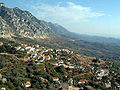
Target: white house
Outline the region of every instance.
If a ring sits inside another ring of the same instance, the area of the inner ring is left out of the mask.
[[[85,84],[87,81],[88,80],[82,79],[80,80],[79,80],[78,84]]]
[[[15,48],[17,49],[15,50],[20,50],[22,48],[19,46]]]
[[[26,88],[30,87],[31,85],[32,84],[28,81],[27,80],[24,84]]]
[[[73,79],[71,78],[68,79],[68,84],[73,84]]]
[[[26,48],[25,46],[25,50],[27,50],[31,48],[31,46],[27,46]]]

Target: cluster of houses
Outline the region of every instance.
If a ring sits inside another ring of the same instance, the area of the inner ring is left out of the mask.
[[[77,67],[83,71],[85,71],[85,67],[81,66],[78,66],[70,62],[71,61],[71,57],[69,57],[68,56],[67,61],[62,59],[61,58],[65,57],[61,55],[64,53],[70,54],[74,54],[72,53],[74,52],[67,49],[53,49],[44,47],[40,47],[38,44],[30,46],[30,45],[25,44],[21,44],[21,46],[16,47],[16,50],[23,51],[27,52],[28,59],[31,60],[35,61],[35,63],[40,64],[46,61],[50,61],[54,59],[56,61],[51,63],[52,64],[55,66],[64,66],[66,68],[75,69]],[[92,63],[92,60],[96,58],[91,57],[87,57],[79,56],[76,55],[76,57],[78,57],[81,61],[81,63],[80,64],[85,66],[86,65],[93,71],[92,73],[95,77],[95,79],[98,80],[96,83],[97,84],[101,83],[100,79],[101,81],[103,77],[104,76],[108,76],[110,74],[108,69],[96,68],[92,66],[89,64],[87,63]],[[27,81],[22,84],[22,85],[27,88],[31,87],[31,82]],[[78,84],[85,84],[89,81],[85,79],[80,79],[78,82]],[[1,73],[0,76],[0,80],[4,83],[8,82],[7,81],[7,80],[5,77],[4,79]],[[60,79],[57,77],[53,77],[53,81],[59,84],[60,84]],[[73,85],[74,83],[72,82],[74,82],[73,78],[68,78],[68,83],[69,85]],[[104,83],[105,87],[108,88],[112,87],[111,84],[110,80],[109,82]],[[43,82],[48,82],[48,80],[42,77],[40,77]],[[115,81],[116,87],[120,89],[120,84],[116,82]],[[3,42],[0,42],[0,46],[3,45]],[[4,89],[5,88],[1,89],[4,90]],[[88,62],[85,61],[87,60]]]
[[[70,64],[69,60],[70,62],[70,58],[68,58],[69,62],[68,60],[67,65],[63,63],[65,62],[57,57],[61,57],[62,56],[58,55],[58,52],[61,53],[59,52],[64,53],[65,52],[69,54],[73,54],[73,51],[71,51],[67,49],[52,49],[50,48],[48,49],[44,47],[40,47],[38,44],[31,46],[26,45],[28,44],[23,44],[20,46],[16,47],[16,50],[25,51],[28,53],[26,54],[30,54],[28,58],[30,59],[28,60],[33,60],[38,64],[39,63],[43,63],[44,61],[53,60],[51,59],[56,59],[56,62],[53,63],[54,65],[59,66],[64,66],[66,68],[73,68],[76,66],[72,64]]]
[[[109,74],[109,70],[107,69],[103,69],[99,68],[98,70],[97,68],[95,75],[97,80],[101,80],[103,76],[108,76]]]
[[[57,60],[53,63],[52,64],[56,66],[64,66],[65,68],[69,68],[73,69],[77,67],[75,64],[71,64],[70,62],[71,58],[68,58],[68,60],[65,64],[64,60],[57,58],[60,57],[60,54],[65,52],[69,54],[73,54],[73,51],[69,51],[68,49],[53,49],[49,48],[49,49],[44,47],[40,47],[38,44],[31,46],[26,45],[28,44],[23,44],[20,46],[16,47],[16,50],[25,51],[28,53],[26,54],[30,54],[30,57],[27,57],[31,60],[33,60],[38,63],[43,63],[45,61],[49,61],[53,59],[55,59]],[[97,80],[101,80],[103,76],[108,76],[109,72],[109,70],[105,69],[97,69],[95,73],[96,78]],[[88,82],[86,79],[82,79],[78,81],[78,84],[84,84]],[[71,78],[68,79],[68,84],[73,85],[73,79]],[[53,80],[55,82],[60,83],[60,82],[58,77],[54,77]],[[109,82],[110,83],[105,83],[105,86],[109,88],[110,86],[111,88],[111,83]],[[28,83],[29,82],[25,83],[25,87],[27,87],[31,86],[30,82]],[[47,80],[46,79],[41,77],[42,81],[46,81],[47,83]],[[93,70],[94,70],[94,67],[90,68]],[[90,60],[92,59],[94,58],[90,58]],[[28,84],[30,85],[27,85]]]
[[[105,69],[98,69],[96,72],[98,76],[103,77],[103,76],[107,76],[109,74],[109,70]]]
[[[57,60],[57,62],[53,63],[52,64],[56,66],[63,66],[64,68],[68,68],[73,69],[77,66],[73,64],[72,64],[69,62],[68,61],[66,65],[63,60]]]

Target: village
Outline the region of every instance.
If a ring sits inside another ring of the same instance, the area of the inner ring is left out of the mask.
[[[57,87],[61,88],[64,90],[65,90],[66,87],[69,90],[84,90],[85,88],[92,89],[98,87],[97,85],[103,86],[103,87],[107,88],[111,88],[112,86],[112,79],[111,72],[109,68],[113,66],[108,66],[106,62],[100,59],[94,57],[90,57],[82,55],[75,54],[72,50],[64,49],[53,49],[41,46],[38,44],[32,45],[22,44],[14,48],[17,49],[15,50],[22,52],[26,52],[26,54],[24,58],[22,59],[26,62],[28,62],[33,61],[35,65],[40,65],[48,63],[54,68],[60,67],[64,67],[64,68],[69,71],[64,73],[66,74],[62,75],[66,78],[67,81],[65,81],[58,77],[53,77],[53,81],[56,86],[57,84]],[[31,88],[32,83],[30,81],[26,81],[22,83],[22,86],[26,88]],[[3,78],[5,77],[1,75],[3,74],[0,74],[0,81],[2,81],[2,83],[7,83],[7,78]],[[116,89],[120,89],[120,84],[117,82],[115,82],[115,87]],[[44,82],[48,82],[50,81],[46,78],[40,77],[40,79]],[[0,42],[0,46],[4,45],[3,42]],[[1,90],[7,90],[3,87],[1,87]],[[91,80],[95,85],[91,84],[90,86],[90,84]]]

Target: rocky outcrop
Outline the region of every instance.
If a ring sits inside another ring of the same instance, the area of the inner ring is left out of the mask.
[[[3,34],[8,34],[12,33],[13,34],[17,34],[21,35],[25,37],[33,37],[37,38],[49,36],[49,35],[53,34],[53,30],[47,25],[42,21],[37,19],[37,18],[33,16],[30,12],[26,11],[22,11],[22,10],[16,7],[17,8],[10,8],[6,7],[3,3],[0,3],[0,33]]]

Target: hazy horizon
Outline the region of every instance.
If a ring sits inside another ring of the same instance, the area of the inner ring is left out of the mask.
[[[14,7],[18,7],[23,10],[26,10],[30,12],[39,19],[42,20],[59,24],[63,26],[69,30],[69,31],[82,34],[98,35],[99,36],[111,37],[120,38],[120,30],[119,32],[120,27],[119,22],[120,24],[120,16],[119,18],[120,12],[119,13],[118,10],[120,1],[116,0],[117,1],[111,0],[80,0],[82,1],[74,0],[61,0],[63,1],[57,0],[50,0],[52,1],[46,0],[39,0],[33,1],[35,0],[30,0],[29,2],[26,0],[19,0],[21,1],[13,0],[1,0],[1,2],[5,3],[8,7],[12,8]]]

